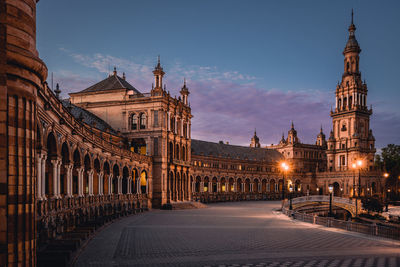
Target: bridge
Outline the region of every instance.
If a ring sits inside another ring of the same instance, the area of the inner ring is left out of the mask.
[[[310,206],[314,206],[316,207],[329,205],[330,199],[330,195],[311,195],[309,196],[298,197],[292,199],[292,206],[293,210],[299,209],[303,207]],[[332,207],[339,207],[350,212],[353,217],[354,217],[362,211],[361,199],[352,199],[332,196]],[[284,207],[288,210],[290,203],[289,199],[284,202]]]

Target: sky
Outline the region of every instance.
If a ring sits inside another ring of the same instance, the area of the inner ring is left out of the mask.
[[[216,142],[221,140],[240,145],[248,145],[256,129],[262,146],[278,143],[283,133],[287,136],[292,120],[301,142],[314,144],[321,125],[328,138],[332,125],[330,111],[334,103],[334,92],[343,72],[343,50],[347,40],[352,8],[356,27],[356,37],[362,50],[360,57],[360,70],[369,88],[367,104],[372,105],[371,127],[375,136],[378,150],[390,143],[400,144],[400,92],[398,83],[400,56],[400,1],[344,0],[334,1],[306,0],[302,1],[226,0],[178,1],[146,0],[116,0],[112,1],[98,0],[54,0],[39,2],[37,6],[37,50],[49,69],[48,82],[59,83],[64,98],[68,97],[68,93],[80,91],[105,78],[115,65],[120,76],[125,71],[127,81],[143,93],[150,91],[153,80],[152,71],[159,55],[165,72],[164,83],[172,95],[178,95],[185,77],[190,91],[189,100],[192,110],[192,138]]]

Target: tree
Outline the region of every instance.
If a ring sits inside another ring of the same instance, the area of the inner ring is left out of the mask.
[[[388,146],[382,149],[381,155],[376,155],[375,160],[375,165],[382,170],[388,173],[390,175],[386,181],[386,186],[391,188],[394,192],[398,193],[398,181],[400,174],[400,145],[389,144]]]
[[[363,208],[367,210],[369,214],[370,211],[378,212],[382,212],[383,210],[383,206],[381,202],[377,198],[369,197],[370,198],[365,198],[362,200]]]

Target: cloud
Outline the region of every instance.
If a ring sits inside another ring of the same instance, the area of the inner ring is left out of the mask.
[[[232,144],[248,145],[256,127],[262,145],[278,143],[283,132],[286,137],[292,120],[302,142],[313,144],[319,131],[321,124],[327,137],[332,126],[329,114],[334,96],[333,92],[327,92],[323,90],[300,90],[282,91],[276,88],[260,87],[259,84],[264,84],[263,79],[233,70],[222,70],[214,66],[186,65],[177,61],[163,67],[167,74],[164,80],[171,95],[178,95],[184,76],[186,78],[190,93],[189,99],[194,117],[192,121],[192,138],[213,141],[228,141]],[[64,71],[56,74],[65,87],[71,89],[65,91],[79,91],[104,78],[105,74],[109,74],[109,64],[117,66],[119,74],[124,71],[129,82],[141,92],[149,92],[153,81],[152,66],[149,59],[146,63],[100,54],[84,55],[61,49],[72,57],[76,63],[98,72],[97,77],[82,76],[82,72],[76,74],[71,71]],[[372,120],[372,127],[379,147],[386,145],[386,141],[399,144],[399,138],[395,133],[400,132],[400,116],[387,112],[376,113]],[[392,126],[388,130],[388,125]]]

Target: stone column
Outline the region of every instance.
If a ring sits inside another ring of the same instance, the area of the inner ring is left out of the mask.
[[[212,183],[213,182],[209,182],[208,185],[208,189],[210,193],[213,192]]]
[[[127,186],[128,186],[127,190],[128,194],[132,194],[132,177],[130,177],[128,178],[128,182]]]
[[[67,180],[66,185],[67,183],[66,193],[67,197],[71,197],[72,195],[72,174],[73,164],[68,164],[70,165],[65,165],[66,171],[66,182]]]
[[[112,193],[112,186],[113,174],[109,174],[108,181],[107,180],[108,186],[108,192],[106,192],[106,194],[111,195]]]
[[[78,196],[82,197],[84,195],[83,192],[83,177],[84,169],[85,168],[81,167],[77,169],[78,175]]]
[[[42,167],[43,155],[39,153],[38,153],[36,158],[37,168],[37,190],[36,195],[38,200],[42,200]]]
[[[200,182],[200,191],[199,189],[200,193],[203,192],[204,192],[204,182]]]
[[[94,169],[90,170],[86,173],[88,173],[88,194],[91,196],[93,196],[93,182],[94,170],[92,170]]]
[[[117,186],[118,184],[117,188],[117,192],[118,194],[122,194],[122,183],[121,176],[117,176]]]
[[[103,185],[104,173],[105,172],[100,171],[98,174],[98,193],[99,195],[103,195],[104,194],[103,190],[104,191]]]
[[[58,162],[57,169],[58,176],[57,183],[57,198],[61,198],[61,170],[62,161],[61,158]]]
[[[53,197],[56,198],[58,197],[58,191],[59,179],[59,166],[58,168],[59,162],[61,160],[57,159],[53,159],[55,160],[51,160],[52,165],[53,179]]]

